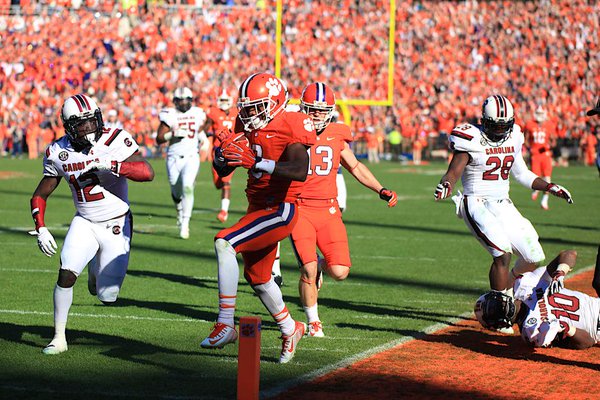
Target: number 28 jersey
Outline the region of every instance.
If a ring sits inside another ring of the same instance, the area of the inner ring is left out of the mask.
[[[350,129],[347,125],[340,123],[330,123],[317,137],[316,144],[309,149],[310,161],[310,165],[307,177],[300,197],[308,199],[335,199],[337,196],[337,189],[336,176],[340,164],[341,152],[345,148],[345,144],[354,141]]]
[[[515,124],[512,131],[507,139],[499,145],[486,139],[480,127],[465,123],[454,128],[449,139],[450,149],[456,152],[465,152],[469,154],[469,161],[462,174],[463,195],[497,199],[509,198],[509,175],[514,165],[522,169],[525,164],[522,155],[522,149],[524,138],[520,126]]]
[[[44,176],[63,177],[71,189],[74,203],[78,214],[87,219],[94,222],[106,221],[124,214],[129,210],[127,179],[123,176],[117,176],[108,171],[100,171],[92,172],[82,175],[81,172],[88,163],[99,158],[115,160],[121,162],[127,159],[137,151],[139,146],[128,132],[120,129],[110,128],[105,128],[97,143],[86,153],[74,150],[67,136],[63,137],[49,145],[46,150],[43,163],[44,171]]]

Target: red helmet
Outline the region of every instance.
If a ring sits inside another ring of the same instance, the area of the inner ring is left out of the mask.
[[[258,73],[252,75],[245,80],[240,87],[237,106],[239,111],[239,117],[243,124],[246,131],[256,130],[264,128],[272,119],[284,109],[287,103],[287,89],[284,83],[279,79],[273,75],[268,73]]]
[[[321,131],[325,129],[332,119],[335,109],[335,96],[332,90],[323,83],[319,82],[308,84],[303,90],[301,98],[301,104],[302,110],[312,118],[316,130]]]

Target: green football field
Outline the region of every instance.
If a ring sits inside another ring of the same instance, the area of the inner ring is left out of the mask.
[[[76,285],[67,331],[69,351],[57,356],[44,356],[40,350],[53,338],[53,293],[60,257],[47,258],[38,250],[35,239],[26,233],[33,227],[28,200],[41,176],[41,161],[0,159],[0,349],[0,394],[2,398],[195,398],[212,399],[236,397],[237,345],[214,351],[200,349],[199,342],[208,334],[217,313],[216,263],[212,243],[214,235],[224,226],[215,219],[221,193],[213,188],[208,164],[203,164],[197,181],[195,206],[189,241],[179,239],[163,161],[152,161],[157,175],[152,183],[130,182],[130,197],[134,220],[134,234],[129,271],[116,306],[107,308],[87,292],[86,271]],[[446,167],[442,163],[417,167],[385,162],[369,166],[384,185],[397,191],[401,200],[393,210],[346,174],[349,196],[344,220],[347,226],[353,263],[350,276],[344,283],[326,279],[318,301],[326,338],[302,340],[292,363],[277,365],[281,343],[276,325],[246,282],[240,282],[236,316],[257,315],[263,319],[261,368],[261,389],[266,397],[299,382],[449,323],[469,313],[475,300],[487,287],[490,257],[471,235],[462,221],[456,218],[452,201],[434,202],[432,193]],[[562,249],[573,248],[579,252],[578,269],[593,265],[600,238],[598,204],[600,184],[595,168],[575,167],[555,169],[554,181],[570,189],[576,204],[568,206],[563,200],[551,198],[549,211],[543,211],[523,186],[513,183],[511,192],[518,209],[535,225],[549,259]],[[63,181],[48,202],[45,222],[61,246],[74,211],[70,191]],[[298,272],[289,242],[282,243],[283,293],[293,317],[304,320],[297,289]],[[240,170],[234,178],[234,193],[229,225],[243,215],[245,178]]]

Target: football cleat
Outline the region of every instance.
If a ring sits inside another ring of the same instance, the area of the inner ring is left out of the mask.
[[[234,327],[218,322],[214,324],[212,332],[201,343],[201,347],[210,349],[215,348],[222,348],[228,344],[233,343],[237,340],[238,336],[236,329]]]
[[[549,209],[549,207],[547,203],[541,203],[541,205],[540,205],[542,209],[548,211]]]
[[[306,334],[307,337],[323,337],[325,336],[322,328],[322,323],[319,321],[308,322],[308,330]]]
[[[295,329],[293,333],[289,336],[282,335],[281,338],[283,340],[281,353],[279,363],[287,363],[293,358],[297,348],[298,342],[301,340],[305,333],[307,328],[305,324],[301,322],[295,321]]]
[[[224,210],[222,210],[218,213],[217,218],[218,220],[223,223],[227,221],[228,217],[228,212]]]
[[[46,355],[54,355],[62,353],[67,351],[68,349],[66,338],[62,337],[63,338],[57,338],[56,337],[41,351]]]
[[[181,226],[180,233],[180,238],[185,239],[189,239],[190,235],[189,231],[189,227],[187,226]]]
[[[538,197],[538,191],[533,191],[531,195],[531,199],[532,201],[536,201]]]

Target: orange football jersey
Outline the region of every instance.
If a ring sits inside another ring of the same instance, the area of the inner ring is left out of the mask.
[[[233,108],[229,110],[229,114],[220,109],[215,107],[214,107],[209,110],[208,116],[213,122],[211,126],[211,130],[214,136],[213,143],[213,147],[217,147],[221,144],[216,137],[216,134],[220,131],[224,129],[229,129],[233,130],[237,116],[237,111]]]
[[[341,153],[346,143],[353,141],[353,139],[350,128],[346,125],[342,123],[330,123],[318,136],[315,144],[310,150],[310,165],[307,179],[304,184],[302,191],[301,197],[308,199],[335,199],[337,196],[336,173],[340,165]]]
[[[316,141],[316,133],[310,117],[303,113],[282,111],[264,128],[246,134],[252,148],[259,157],[276,161],[285,161],[282,154],[288,145],[294,143],[300,143],[306,146],[313,146]],[[262,172],[257,172],[249,170],[246,193],[250,206],[257,207],[268,207],[276,205],[282,202],[294,202],[301,193],[304,182],[296,181],[290,179],[275,176]],[[242,132],[244,127],[238,117],[236,121],[235,132]]]
[[[554,125],[549,121],[542,123],[541,124],[535,121],[530,121],[526,126],[527,137],[531,154],[533,156],[544,154],[550,150],[550,140],[554,133]]]

